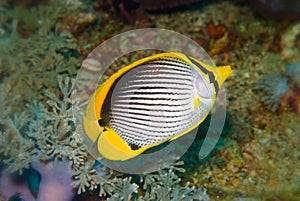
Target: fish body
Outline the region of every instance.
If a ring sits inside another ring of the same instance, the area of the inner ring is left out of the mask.
[[[99,86],[89,100],[85,116],[83,118],[83,124],[85,132],[89,140],[96,144],[98,152],[105,158],[111,160],[127,160],[140,154],[150,148],[175,139],[189,132],[194,129],[204,120],[211,110],[214,104],[218,92],[224,82],[232,72],[230,66],[217,67],[212,66],[180,53],[171,52],[158,54],[139,60],[127,66],[122,68]]]

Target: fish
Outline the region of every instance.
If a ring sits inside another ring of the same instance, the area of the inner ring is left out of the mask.
[[[164,52],[140,59],[122,68],[112,75],[98,87],[88,100],[85,116],[83,118],[83,127],[85,135],[96,147],[98,153],[105,159],[116,161],[125,161],[134,158],[149,149],[160,145],[166,142],[170,142],[188,133],[200,125],[210,112],[216,100],[217,94],[225,81],[232,73],[230,65],[217,67],[213,66],[181,53],[175,52]]]

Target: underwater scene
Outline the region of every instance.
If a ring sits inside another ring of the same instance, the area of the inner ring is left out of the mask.
[[[0,201],[224,201],[300,201],[300,0],[69,0],[0,0]]]

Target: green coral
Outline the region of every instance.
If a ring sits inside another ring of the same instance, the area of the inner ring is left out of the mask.
[[[57,75],[67,74],[72,75],[76,75],[76,69],[80,64],[79,59],[69,52],[75,51],[77,46],[73,37],[68,31],[56,32],[55,29],[57,20],[65,10],[63,10],[63,4],[60,6],[49,4],[49,6],[43,5],[39,5],[29,10],[22,8],[7,9],[3,7],[0,8],[5,14],[0,16],[0,29],[2,34],[0,34],[0,82],[6,83],[14,87],[12,90],[13,93],[19,96],[12,107],[14,111],[19,110],[25,103],[29,103],[35,100],[41,101],[45,101],[45,97],[42,93],[47,89],[53,89],[57,87],[57,83],[53,82]],[[35,30],[34,32],[30,32],[28,36],[24,36],[25,32],[22,27]]]
[[[116,191],[111,197],[106,200],[110,201],[120,201],[118,200],[128,201],[132,200],[133,196],[133,194],[137,194],[138,192],[138,185],[134,183],[131,182],[132,177],[127,177],[125,178],[119,182],[116,183],[118,183],[116,187],[115,185]]]
[[[204,189],[193,187],[188,183],[182,185],[181,178],[175,173],[183,171],[182,163],[176,164],[180,167],[172,167],[152,173],[138,176],[126,175],[107,168],[103,166],[99,167],[95,166],[95,160],[87,151],[85,146],[82,142],[81,134],[77,132],[72,110],[76,110],[78,102],[70,97],[74,86],[74,77],[77,72],[77,68],[81,64],[76,54],[77,45],[74,37],[67,31],[58,32],[56,28],[58,19],[61,15],[78,9],[82,4],[78,1],[67,1],[59,2],[49,1],[48,5],[38,5],[28,10],[21,8],[6,9],[0,6],[0,12],[5,15],[0,15],[0,105],[2,109],[0,116],[0,149],[1,163],[11,172],[23,173],[24,169],[30,166],[37,161],[43,162],[48,161],[68,161],[72,171],[71,176],[73,180],[72,186],[77,189],[77,194],[98,190],[100,197],[106,197],[110,200],[210,200]],[[140,176],[140,183],[133,179]]]
[[[184,187],[180,186],[181,179],[176,174],[174,168],[168,168],[170,169],[161,170],[157,172],[145,175],[145,179],[144,190],[146,191],[144,196],[139,198],[138,200],[150,200],[148,201],[161,200],[167,201],[176,200],[180,200],[187,201],[192,200],[207,201],[210,199],[206,193],[205,189],[201,188],[197,188],[194,186],[191,187],[189,182],[186,183]]]
[[[31,140],[25,140],[20,132],[23,123],[17,120],[19,118],[15,116],[14,120],[8,119],[2,121],[1,123],[5,130],[0,132],[2,139],[0,145],[1,154],[5,157],[2,157],[3,162],[7,164],[14,164],[8,166],[8,170],[12,172],[18,172],[21,174],[23,173],[23,169],[29,167],[31,159],[33,158],[36,153],[36,149],[34,147],[35,143]],[[24,117],[23,112],[19,117],[23,118]],[[14,156],[13,158],[9,156]]]
[[[46,161],[50,159],[61,160],[68,160],[73,170],[72,176],[74,180],[72,184],[74,188],[78,188],[78,195],[87,191],[92,191],[99,188],[99,196],[108,196],[110,200],[210,200],[202,188],[190,187],[189,183],[182,187],[181,180],[175,173],[177,171],[183,171],[182,167],[171,167],[168,169],[144,175],[140,175],[142,182],[138,184],[133,182],[131,177],[103,167],[102,169],[94,168],[95,161],[88,153],[83,143],[80,134],[76,133],[76,128],[74,127],[73,110],[77,103],[70,97],[74,86],[74,80],[68,77],[64,78],[59,75],[58,80],[59,92],[63,95],[59,97],[49,91],[46,92],[48,98],[47,105],[35,102],[27,106],[29,113],[22,112],[19,116],[15,115],[13,119],[7,118],[1,121],[3,130],[1,133],[0,152],[4,157],[3,161],[7,166],[9,171],[14,172],[18,171],[21,175],[24,168],[28,167],[37,160]],[[182,162],[176,165],[182,166]],[[142,190],[139,193],[140,185]]]

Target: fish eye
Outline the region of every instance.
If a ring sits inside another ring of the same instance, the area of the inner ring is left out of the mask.
[[[194,81],[194,87],[196,95],[202,98],[209,99],[213,97],[213,95],[212,91],[213,91],[212,87],[201,74],[197,74],[197,75]]]

